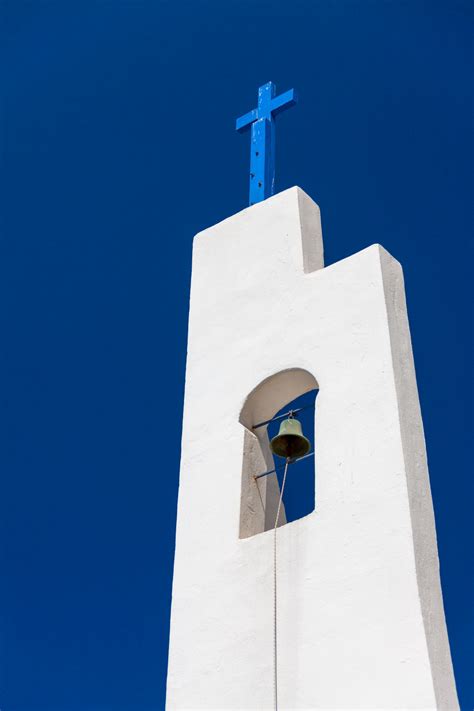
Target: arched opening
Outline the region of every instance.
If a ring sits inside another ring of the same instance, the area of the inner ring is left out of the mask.
[[[241,411],[240,421],[245,428],[243,458],[239,537],[246,538],[274,527],[277,510],[284,460],[273,455],[270,448],[270,440],[278,431],[282,418],[274,419],[288,411],[303,408],[297,414],[314,451],[314,404],[319,385],[312,374],[300,368],[293,368],[278,373],[261,382],[248,396]],[[280,512],[278,526],[300,518],[314,510],[314,456],[309,456],[305,459],[290,465],[282,508]],[[263,476],[267,472],[273,472]]]

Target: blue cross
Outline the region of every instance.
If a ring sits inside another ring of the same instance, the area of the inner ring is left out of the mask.
[[[250,177],[249,203],[252,205],[266,199],[274,193],[275,164],[275,122],[274,117],[279,113],[295,104],[297,99],[294,88],[276,97],[276,87],[271,81],[258,88],[258,104],[256,108],[236,120],[236,130],[242,133],[251,128]]]

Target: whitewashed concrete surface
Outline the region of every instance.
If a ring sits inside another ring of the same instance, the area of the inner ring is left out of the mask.
[[[167,709],[272,709],[272,532],[242,533],[241,500],[249,483],[242,482],[244,441],[257,415],[272,414],[300,391],[319,385],[315,425],[316,510],[311,514],[279,528],[279,709],[458,709],[439,580],[437,548],[423,434],[400,265],[378,244],[324,269],[319,209],[299,188],[293,188],[241,212],[195,236],[194,248],[167,695]],[[263,381],[285,371],[262,387],[256,400],[249,396]]]

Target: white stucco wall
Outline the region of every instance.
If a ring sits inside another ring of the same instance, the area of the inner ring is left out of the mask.
[[[296,367],[310,372],[320,385],[316,413],[316,510],[308,516],[279,528],[279,697],[280,709],[456,709],[457,703],[439,581],[434,520],[400,265],[377,244],[323,269],[319,209],[300,189],[294,188],[243,211],[196,236],[194,245],[187,368],[171,626],[167,703],[168,709],[268,709],[272,707],[272,532],[239,539],[244,426],[238,421],[247,396],[262,381],[280,371]]]

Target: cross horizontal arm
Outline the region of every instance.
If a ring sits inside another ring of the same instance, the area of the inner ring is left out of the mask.
[[[254,109],[242,116],[236,120],[236,130],[241,133],[249,129],[252,123],[256,121],[258,116],[257,113],[257,109]]]
[[[271,100],[271,110],[272,114],[276,115],[289,108],[293,106],[297,103],[297,95],[294,89],[291,89],[276,97]]]

